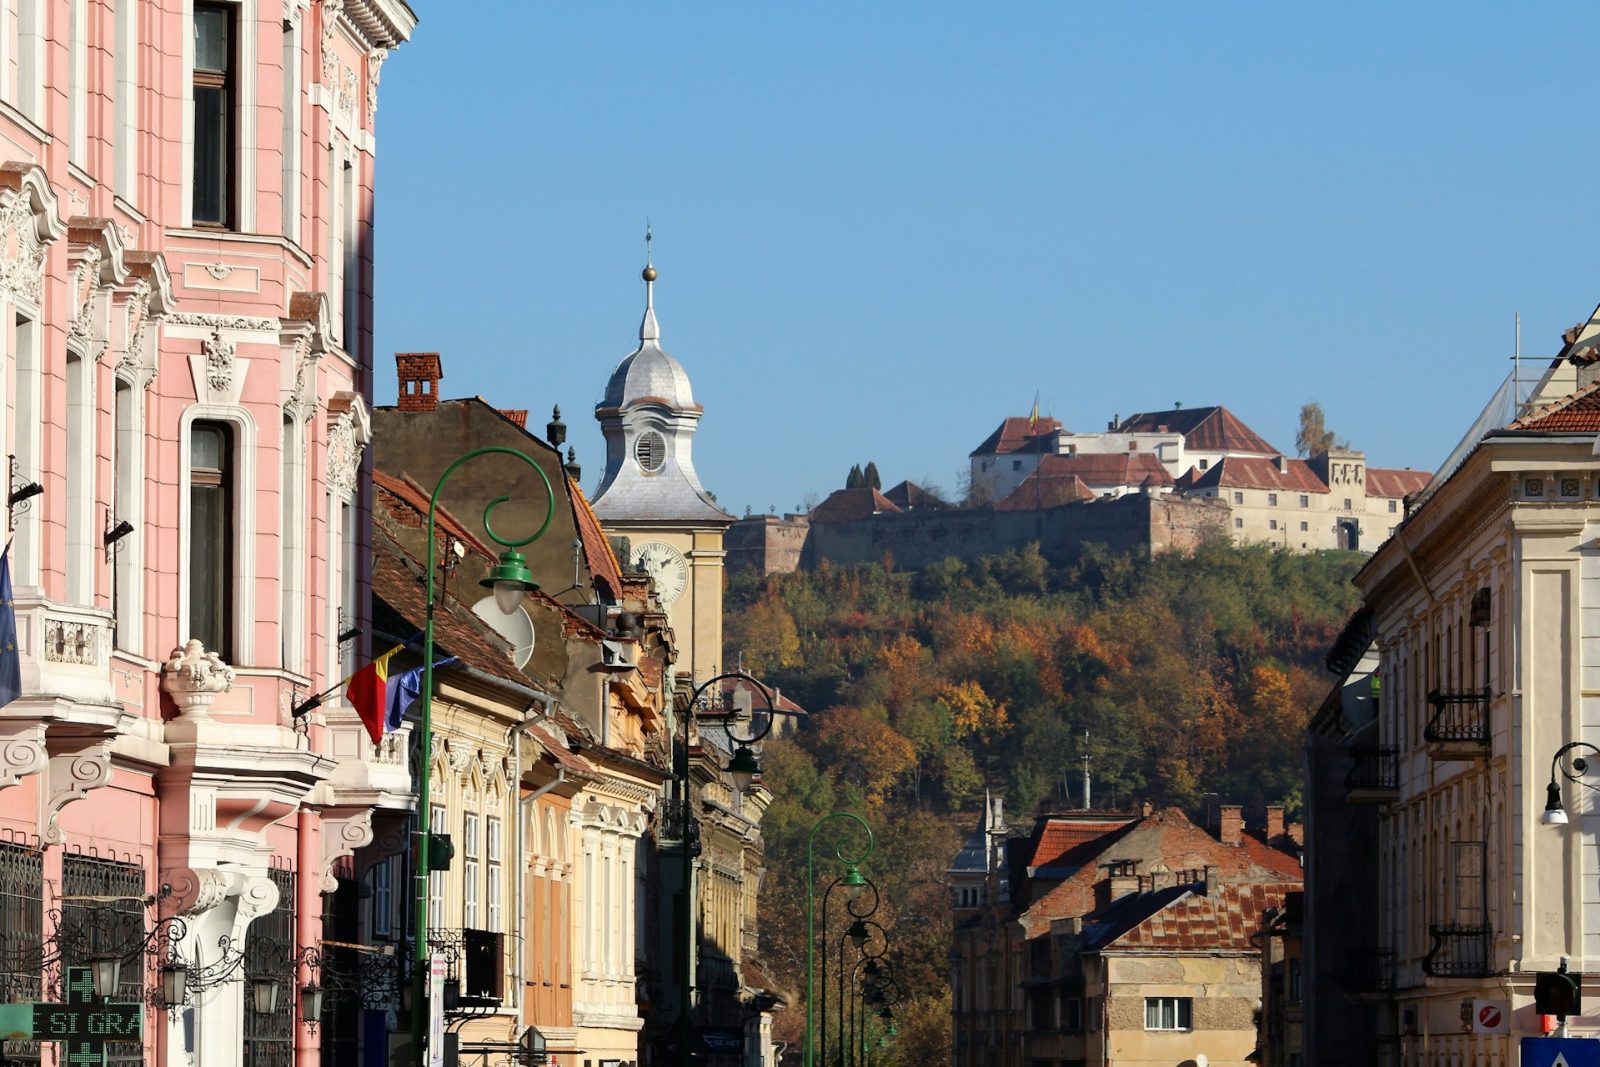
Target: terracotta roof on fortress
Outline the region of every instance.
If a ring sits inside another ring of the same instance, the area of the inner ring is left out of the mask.
[[[1432,478],[1430,472],[1407,469],[1392,469],[1368,467],[1366,474],[1367,497],[1394,498],[1402,499],[1409,494],[1420,491],[1428,485]]]
[[[1061,429],[1063,424],[1054,418],[1040,417],[1034,425],[1030,417],[1007,417],[993,433],[969,455],[1002,454],[1038,447],[1041,451],[1044,447],[1043,438]]]
[[[1303,459],[1287,459],[1281,471],[1275,459],[1247,456],[1226,456],[1191,482],[1190,489],[1219,488],[1242,488],[1276,490],[1304,493],[1326,493],[1330,490]]]
[[[845,522],[862,520],[878,512],[898,513],[902,510],[876,490],[869,488],[837,489],[808,514],[812,522]]]
[[[1098,495],[1077,475],[1054,476],[1036,471],[1031,473],[1010,493],[994,506],[1000,511],[1023,511],[1044,509],[1080,501],[1094,500]]]
[[[1175,432],[1183,435],[1186,448],[1197,451],[1253,453],[1273,457],[1280,452],[1223,406],[1212,406],[1135,414],[1120,422],[1114,432],[1133,433]]]
[[[1508,429],[1547,432],[1600,432],[1600,378],[1588,385],[1511,423]]]

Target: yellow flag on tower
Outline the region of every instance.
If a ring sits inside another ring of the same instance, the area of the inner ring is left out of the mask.
[[[1029,418],[1030,433],[1035,431],[1039,420],[1039,394],[1036,390],[1036,394]]]

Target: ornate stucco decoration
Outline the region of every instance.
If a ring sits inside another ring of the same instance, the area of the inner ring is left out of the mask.
[[[341,497],[355,492],[364,450],[371,438],[370,417],[365,404],[359,394],[340,392],[330,399],[328,409],[332,421],[328,431],[327,478],[330,490]]]
[[[150,318],[150,298],[153,288],[147,279],[138,278],[124,303],[123,314],[124,338],[124,354],[118,361],[115,369],[117,373],[134,382],[147,385],[143,352],[146,341],[145,328]],[[154,374],[148,375],[152,381]]]
[[[102,254],[98,248],[89,245],[76,256],[77,262],[73,270],[71,293],[73,308],[69,331],[70,339],[86,346],[92,343],[94,305]]]
[[[236,344],[224,339],[220,327],[213,331],[213,335],[202,344],[205,357],[207,384],[215,392],[226,392],[231,389],[235,368]]]
[[[15,297],[37,305],[41,299],[43,267],[49,243],[65,235],[67,229],[58,214],[59,202],[42,170],[37,164],[7,163],[0,167],[0,288]]]
[[[278,331],[281,327],[281,320],[277,318],[246,316],[238,316],[175,312],[166,316],[166,321],[174,325],[199,326],[260,332]]]
[[[199,639],[190,639],[181,647],[174,650],[162,668],[161,687],[172,699],[180,715],[200,719],[209,718],[210,709],[217,695],[230,691],[236,672],[214,652],[207,651]]]
[[[338,885],[335,867],[341,858],[354,855],[356,851],[372,843],[375,837],[372,821],[372,808],[366,807],[348,813],[324,811],[322,817],[322,854],[319,869],[321,890],[326,893],[336,892]]]
[[[309,6],[310,0],[283,0],[283,20],[286,25],[298,28],[303,14]]]
[[[368,119],[374,124],[378,105],[378,93],[381,68],[388,54],[387,48],[376,48],[369,52],[367,58],[367,86],[366,91]]]
[[[82,751],[52,756],[50,760],[48,786],[41,808],[41,840],[47,844],[62,844],[66,835],[59,825],[60,812],[67,804],[85,797],[93,789],[110,782],[112,767],[110,743],[106,741]]]
[[[284,364],[290,371],[285,411],[300,421],[309,419],[318,401],[316,386],[316,369],[322,355],[329,349],[331,342],[331,310],[326,295],[320,291],[293,293],[279,339],[280,347],[286,350]]]
[[[40,773],[47,766],[49,758],[45,743],[45,727],[43,723],[30,723],[16,722],[6,724],[10,736],[0,737],[0,788],[18,784],[23,777]]]
[[[163,885],[170,887],[171,892],[163,901],[163,911],[169,914],[196,915],[214,908],[227,898],[232,880],[226,873],[213,869],[198,869],[187,867],[162,868],[161,877]]]
[[[114,372],[125,380],[149,389],[158,371],[158,344],[153,341],[175,300],[164,257],[158,253],[132,251],[127,254],[129,273],[133,281],[127,290],[123,308],[122,354]]]
[[[358,76],[355,70],[349,67],[343,67],[337,101],[339,112],[349,118],[354,118],[354,113],[358,87]]]
[[[334,83],[339,65],[338,57],[334,47],[334,39],[337,32],[338,19],[342,8],[342,0],[322,0],[320,8],[321,30],[321,62],[323,83],[331,87]]]

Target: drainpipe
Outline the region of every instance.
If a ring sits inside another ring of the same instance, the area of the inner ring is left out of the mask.
[[[321,949],[321,910],[313,917],[306,907],[308,901],[321,903],[321,872],[312,828],[313,814],[302,805],[297,815],[297,863],[299,875],[294,882],[298,898],[295,902],[296,928],[294,935],[296,945],[316,944]],[[289,997],[291,1025],[294,1031],[295,1063],[307,1067],[317,1063],[320,1055],[320,1047],[312,1035],[312,1028],[302,1022],[299,989],[310,982],[310,969],[302,964],[295,969],[290,988],[281,992]],[[319,818],[315,834],[320,838],[321,827]],[[307,937],[314,929],[317,933],[315,939]]]

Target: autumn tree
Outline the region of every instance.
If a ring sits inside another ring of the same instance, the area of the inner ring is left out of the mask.
[[[1336,438],[1334,433],[1326,429],[1324,413],[1319,403],[1313,401],[1302,405],[1299,416],[1299,428],[1296,438],[1296,446],[1300,456],[1313,456],[1326,451],[1334,445]]]

